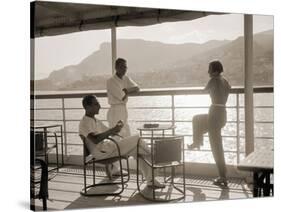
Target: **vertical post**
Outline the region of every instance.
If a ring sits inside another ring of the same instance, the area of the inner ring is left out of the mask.
[[[254,121],[253,100],[253,16],[251,15],[244,15],[244,52],[245,50],[244,59],[244,63],[245,81],[244,80],[245,89],[245,139],[246,155],[250,154],[254,149]]]
[[[64,136],[64,140],[65,142],[64,149],[65,147],[64,151],[65,151],[64,155],[67,156],[67,139],[66,126],[66,122],[65,107],[65,102],[63,97],[62,100],[62,109],[63,115],[62,113],[63,117],[63,124],[64,134],[63,132]]]
[[[30,94],[34,94],[35,86],[35,38],[35,14],[35,2],[31,2],[30,5]],[[34,97],[30,99],[30,127],[36,125],[35,116],[35,103],[36,99],[35,95],[31,95]],[[33,160],[32,163],[34,162]]]
[[[115,72],[115,63],[117,56],[117,48],[116,33],[116,28],[115,26],[111,28],[111,42],[112,58],[112,76]]]
[[[175,123],[175,106],[174,99],[174,95],[170,96],[172,97],[172,124],[174,127]],[[172,134],[175,135],[175,128],[172,129]]]
[[[236,129],[237,133],[236,136],[236,140],[237,156],[237,165],[240,161],[240,119],[239,121],[240,115],[240,106],[239,97],[239,93],[237,93],[236,96],[236,118],[237,116],[236,123]]]

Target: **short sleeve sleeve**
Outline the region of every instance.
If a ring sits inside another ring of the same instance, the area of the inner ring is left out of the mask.
[[[95,126],[94,122],[89,119],[84,119],[86,118],[82,119],[79,125],[79,134],[84,136],[85,138],[91,133],[95,133],[95,128],[94,124]]]

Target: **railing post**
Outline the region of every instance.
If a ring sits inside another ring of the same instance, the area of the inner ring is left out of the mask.
[[[253,71],[253,15],[244,15],[244,51],[245,49],[244,57],[245,57],[244,61],[245,83],[244,81],[245,87],[245,97],[244,95],[245,103],[245,139],[246,155],[248,155],[252,152],[254,151],[254,116],[253,105],[254,107],[253,98],[253,76],[254,78]]]
[[[172,105],[172,124],[174,127],[175,123],[175,106],[174,99],[174,95],[171,95],[172,99],[172,103],[171,101]],[[172,134],[175,135],[175,128],[172,129]]]
[[[67,132],[66,127],[66,122],[65,107],[65,102],[63,97],[62,99],[62,108],[63,122],[63,126],[64,132],[63,130],[65,144],[64,147],[64,155],[67,156],[67,135],[66,130]]]
[[[237,156],[237,165],[240,161],[240,106],[239,97],[239,93],[237,93],[236,96],[236,118],[237,116],[236,125],[236,132],[237,130],[236,140]]]

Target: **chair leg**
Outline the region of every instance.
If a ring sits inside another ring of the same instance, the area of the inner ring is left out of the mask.
[[[46,211],[47,209],[47,199],[45,197],[42,199],[43,203],[43,210]]]
[[[87,193],[87,189],[85,188],[87,187],[86,180],[86,176],[87,178],[86,173],[86,165],[85,163],[83,168],[84,170],[83,169],[84,175],[84,192]]]
[[[112,181],[112,177],[110,169],[111,169],[112,165],[113,164],[106,164],[105,167],[106,174],[110,181],[111,179]]]
[[[129,164],[129,160],[130,159],[126,158],[127,167],[127,171],[128,175],[127,180],[124,181],[124,183],[127,183],[130,179],[130,171]]]
[[[95,185],[95,163],[93,163],[93,185]]]
[[[93,184],[87,186],[86,181],[86,164],[84,167],[84,188],[80,193],[81,195],[86,196],[116,196],[120,194],[124,191],[125,186],[124,185],[126,181],[128,181],[128,179],[125,181],[124,180],[124,176],[123,174],[121,160],[119,160],[121,175],[121,182],[100,183],[95,184],[95,162],[93,162]],[[121,183],[121,189],[118,189],[121,191],[109,193],[90,193],[87,191],[91,188],[99,187],[104,186],[116,185],[120,185]],[[127,160],[128,171],[129,169],[129,164]],[[129,178],[129,172],[128,174],[128,178]]]
[[[272,184],[271,183],[270,188],[272,196],[274,196],[274,185]]]
[[[120,156],[119,161],[120,168],[121,178],[121,182],[122,188],[121,192],[123,192],[124,188],[124,181],[123,170],[122,163],[122,159]]]

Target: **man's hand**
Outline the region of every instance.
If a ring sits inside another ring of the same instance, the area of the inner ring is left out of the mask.
[[[125,101],[128,97],[128,95],[126,93],[122,99],[122,101]]]
[[[116,134],[120,132],[124,125],[122,121],[121,120],[119,121],[118,122],[115,127],[114,127],[111,129],[113,134]]]
[[[122,129],[124,125],[124,124],[122,120],[119,120],[117,123],[117,125],[121,127]]]
[[[124,95],[128,95],[128,90],[125,88],[121,90],[126,94]]]
[[[128,97],[128,90],[125,88],[122,90],[125,94],[122,99],[122,101],[125,101]]]

